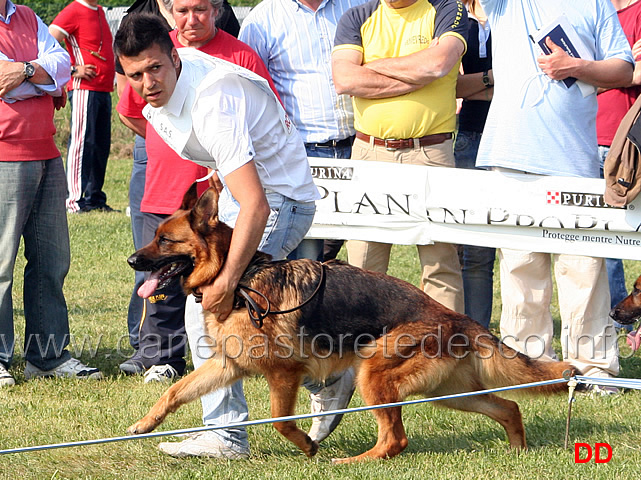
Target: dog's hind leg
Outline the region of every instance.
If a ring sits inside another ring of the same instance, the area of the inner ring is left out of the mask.
[[[445,400],[436,402],[438,405],[463,411],[481,413],[491,418],[501,424],[504,428],[507,434],[509,443],[511,447],[519,449],[527,449],[524,427],[522,421],[522,417],[518,406],[515,402],[490,394],[481,395]]]
[[[341,459],[332,459],[334,464],[349,463],[366,460],[394,457],[403,451],[408,445],[408,441],[402,421],[401,407],[393,407],[389,408],[371,410],[377,421],[378,427],[378,437],[376,445],[371,449],[357,456]],[[383,372],[379,370],[373,375],[364,361],[359,372],[358,379],[359,390],[364,401],[368,405],[373,405],[398,402],[402,400],[398,388],[399,382],[394,370]]]
[[[270,387],[271,414],[273,418],[289,416],[294,414],[298,390],[302,376],[301,372],[299,372],[283,369],[265,375]],[[314,441],[302,430],[298,428],[295,421],[286,421],[274,423],[274,428],[286,438],[297,446],[309,457],[314,456],[318,450],[318,443]]]
[[[199,398],[207,393],[231,384],[243,376],[242,370],[227,358],[225,365],[217,359],[211,358],[194,371],[169,388],[143,418],[127,429],[129,434],[143,434],[151,431],[161,424],[169,413],[173,413],[181,406]]]

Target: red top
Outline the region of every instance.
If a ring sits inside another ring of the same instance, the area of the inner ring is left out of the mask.
[[[9,103],[0,100],[0,161],[19,161],[46,160],[58,157],[60,154],[54,142],[55,127],[53,122],[54,112],[53,101],[50,95],[44,95]],[[11,17],[9,24],[0,21],[0,51],[10,59],[17,61],[34,61],[38,56],[38,25],[35,13],[28,7],[17,5],[17,10]]]
[[[91,64],[97,66],[97,76],[91,80],[84,80],[72,77],[68,85],[68,90],[77,89],[106,92],[113,92],[115,71],[115,61],[112,45],[113,41],[110,29],[104,12],[101,6],[92,6],[80,0],[76,0],[63,9],[55,18],[51,25],[64,33],[66,37],[65,43],[71,58],[72,65],[80,65]]]
[[[171,214],[179,208],[183,195],[196,179],[204,177],[207,173],[207,169],[181,157],[164,142],[151,125],[147,124],[146,133],[146,148],[148,159],[145,184],[145,190],[141,204],[141,211],[158,214]],[[260,58],[249,46],[222,30],[218,30],[214,38],[199,50],[213,56],[230,62],[251,70],[269,81],[271,88],[275,93],[275,87],[264,64]],[[123,91],[116,109],[122,115],[134,118],[143,118],[142,111],[146,103],[127,83]],[[176,48],[184,47],[177,41],[177,29],[169,33]]]
[[[611,146],[613,138],[622,119],[641,93],[641,87],[635,86],[630,88],[612,89],[598,95],[597,130],[598,145]],[[641,1],[622,9],[618,11],[619,20],[623,28],[625,34],[631,46],[638,40],[641,39]]]

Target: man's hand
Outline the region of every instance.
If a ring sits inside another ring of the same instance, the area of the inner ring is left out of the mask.
[[[578,60],[568,55],[562,48],[557,45],[548,37],[546,39],[546,44],[550,49],[552,53],[548,55],[540,55],[537,60],[540,68],[547,76],[554,80],[563,80],[569,77],[577,76],[573,72],[578,66]]]
[[[212,284],[200,288],[202,295],[202,306],[204,310],[207,310],[213,314],[215,319],[219,322],[224,322],[231,312],[233,307],[234,297],[234,293],[237,285],[231,283],[221,276],[217,276]]]
[[[65,87],[62,88],[62,93],[60,96],[56,96],[52,97],[53,99],[53,103],[56,110],[59,110],[65,107],[67,102],[67,92]]]
[[[74,78],[79,78],[85,80],[91,80],[95,78],[97,74],[97,67],[92,64],[86,64],[84,65],[80,65],[76,66],[76,72],[71,76]]]
[[[24,64],[21,62],[13,62],[4,60],[0,60],[0,97],[3,97],[18,86],[25,81],[24,70]]]

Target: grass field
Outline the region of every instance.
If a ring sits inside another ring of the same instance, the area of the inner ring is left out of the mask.
[[[617,396],[599,399],[581,395],[574,404],[570,444],[606,442],[613,446],[613,459],[607,464],[575,464],[573,449],[563,450],[567,396],[520,399],[530,450],[520,455],[509,450],[501,427],[485,417],[438,409],[426,404],[404,408],[404,419],[410,442],[407,451],[392,460],[345,466],[332,466],[331,458],[354,455],[372,447],[376,437],[376,424],[369,412],[350,414],[323,444],[316,458],[309,460],[268,425],[248,428],[252,451],[251,459],[238,461],[175,459],[165,456],[155,448],[159,438],[0,456],[0,479],[198,479],[202,478],[331,479],[347,478],[360,479],[627,479],[637,478],[641,469],[641,435],[638,413],[641,409],[641,391]],[[115,123],[113,150],[105,186],[109,204],[122,213],[91,213],[69,217],[72,254],[72,263],[65,289],[73,338],[69,349],[86,363],[102,368],[107,377],[104,381],[46,380],[24,382],[20,339],[12,368],[18,385],[0,390],[0,449],[119,436],[153,404],[166,386],[143,384],[140,377],[125,377],[118,373],[118,364],[131,353],[126,338],[126,311],[133,282],[133,272],[125,262],[132,249],[129,218],[125,215],[132,137]],[[413,247],[395,247],[390,274],[418,283],[418,261]],[[264,379],[252,378],[244,384],[252,419],[269,417],[268,393]],[[200,404],[196,402],[169,416],[161,431],[200,426]],[[19,259],[14,290],[16,333],[22,337],[24,328],[21,272],[25,263]],[[622,376],[641,378],[641,356],[622,347]],[[641,271],[638,263],[626,262],[629,286]],[[497,281],[492,328],[496,329],[500,307],[499,286]],[[298,413],[309,413],[309,402],[301,392]],[[65,135],[66,112],[59,116],[61,146]],[[361,405],[360,397],[355,395],[352,406]],[[310,420],[300,422],[307,430]],[[556,310],[556,332],[559,326]]]

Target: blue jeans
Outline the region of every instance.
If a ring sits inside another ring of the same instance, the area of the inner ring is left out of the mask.
[[[138,250],[144,246],[142,239],[143,221],[144,216],[140,211],[140,207],[144,191],[145,185],[147,158],[145,138],[136,135],[133,154],[133,164],[129,186],[129,202],[132,233],[134,249]],[[128,309],[127,324],[130,343],[134,349],[138,349],[140,324],[143,314],[144,300],[138,296],[137,291],[144,282],[145,277],[144,272],[135,271],[135,281]]]
[[[462,245],[461,261],[465,304],[465,314],[487,328],[491,319],[493,296],[493,272],[495,257],[495,248]],[[457,168],[474,169],[478,150],[481,138],[481,134],[477,132],[459,131],[456,139],[454,152],[455,158],[455,164]]]
[[[273,256],[274,260],[284,259],[300,242],[312,224],[315,211],[315,203],[300,203],[276,193],[266,193],[271,210],[263,236],[258,249]],[[248,420],[248,411],[241,380],[227,387],[215,391],[201,397],[203,412],[203,421],[205,425],[224,425]],[[196,369],[207,360],[199,355],[198,345],[205,335],[203,312],[201,306],[195,303],[194,297],[190,295],[187,300],[185,318],[185,324],[194,366]],[[233,227],[240,208],[227,189],[224,189],[219,200],[219,219]],[[247,433],[243,427],[215,431],[229,447],[248,446]]]
[[[0,216],[2,223],[0,235],[0,362],[7,367],[11,364],[15,342],[13,316],[12,293],[13,275],[20,239],[24,237],[26,264],[24,275],[25,359],[42,370],[51,370],[71,358],[69,352],[65,349],[69,342],[69,330],[67,306],[63,293],[63,285],[70,266],[69,236],[65,206],[66,182],[62,159],[58,158],[42,161],[0,161]]]
[[[286,257],[291,260],[307,258],[321,261],[335,258],[344,241],[342,240],[305,239]],[[352,146],[323,147],[319,147],[315,144],[305,144],[306,152],[308,157],[347,159],[351,158]]]

